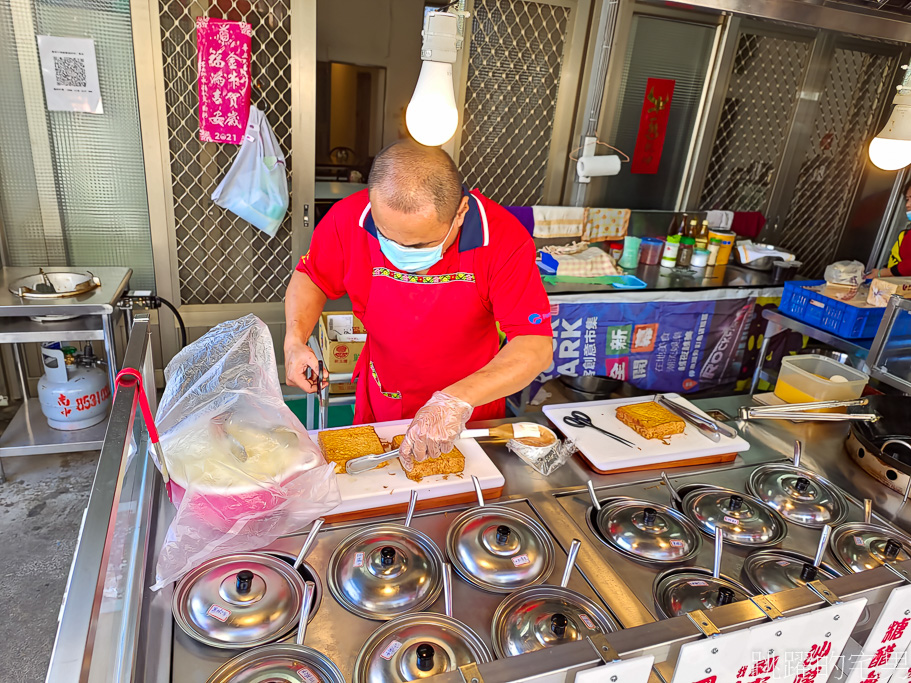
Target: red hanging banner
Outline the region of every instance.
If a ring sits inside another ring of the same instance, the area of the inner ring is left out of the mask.
[[[661,158],[675,82],[670,79],[648,78],[646,92],[643,104],[637,138],[631,165],[631,172],[637,174],[653,174],[657,173]]]

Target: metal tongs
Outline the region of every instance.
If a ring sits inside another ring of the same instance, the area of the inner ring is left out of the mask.
[[[656,402],[699,429],[701,433],[714,442],[719,442],[722,436],[733,438],[737,437],[737,432],[731,428],[721,423],[699,414],[682,405],[672,401],[663,395],[656,396]]]
[[[868,399],[862,398],[853,400],[841,401],[827,401],[793,404],[762,406],[743,406],[739,408],[739,418],[743,420],[781,419],[807,421],[854,421],[875,422],[879,420],[880,416],[874,413],[846,413],[812,412],[817,410],[868,405]]]

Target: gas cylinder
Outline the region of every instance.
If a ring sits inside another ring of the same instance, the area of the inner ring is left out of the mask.
[[[111,392],[108,382],[107,372],[99,368],[101,361],[92,353],[91,345],[87,344],[83,353],[65,354],[58,344],[42,345],[41,352],[45,372],[38,382],[38,395],[42,411],[52,428],[60,430],[77,430],[95,425],[106,418],[111,403]]]

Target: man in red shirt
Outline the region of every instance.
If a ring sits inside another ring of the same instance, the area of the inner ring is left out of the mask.
[[[315,378],[318,362],[306,343],[327,300],[349,295],[354,311],[367,330],[367,342],[355,368],[356,394],[355,424],[413,418],[400,449],[404,465],[448,452],[468,421],[504,417],[505,397],[527,386],[553,360],[549,305],[535,262],[535,247],[525,228],[507,211],[476,191],[466,192],[452,159],[442,150],[403,140],[384,149],[375,159],[367,189],[336,203],[316,228],[310,248],[297,267],[286,292],[285,381],[313,393],[317,387],[306,375],[308,367]],[[499,349],[497,322],[509,342]]]

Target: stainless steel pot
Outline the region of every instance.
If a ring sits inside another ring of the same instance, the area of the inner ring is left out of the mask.
[[[832,533],[830,540],[831,551],[840,564],[848,571],[855,573],[879,567],[887,562],[911,560],[911,538],[896,530],[865,522],[843,524]]]
[[[597,398],[605,398],[621,387],[622,381],[603,376],[594,376],[594,375],[574,377],[561,375],[559,378],[561,383],[569,389],[578,392]]]
[[[725,540],[736,545],[755,547],[777,545],[787,536],[787,524],[780,514],[757,498],[731,489],[705,487],[692,490],[682,498],[681,509],[706,535],[714,535],[716,529],[723,529]]]

